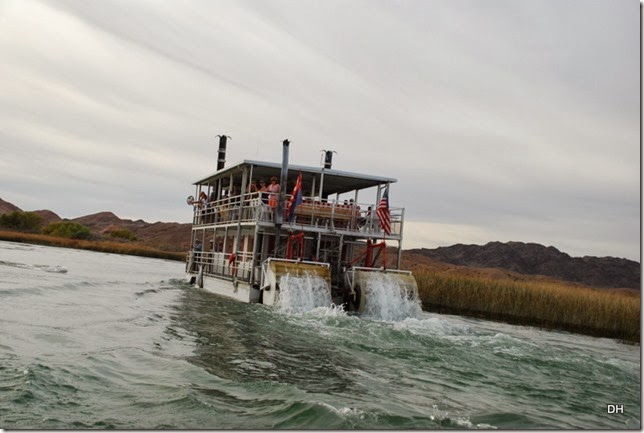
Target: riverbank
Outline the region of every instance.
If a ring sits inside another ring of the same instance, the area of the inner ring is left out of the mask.
[[[600,337],[613,338],[636,344],[640,344],[640,296],[639,292],[607,289],[597,289],[559,282],[498,280],[472,277],[442,275],[436,272],[419,270],[414,272],[418,287],[423,310],[476,317],[515,324],[541,327]]]
[[[101,252],[157,258],[171,260],[184,261],[186,258],[186,253],[167,251],[160,250],[146,246],[139,243],[96,240],[87,240],[71,239],[40,234],[6,231],[0,231],[0,240],[36,244],[50,246],[81,249]]]
[[[640,293],[604,289],[594,289],[561,282],[500,280],[462,275],[443,275],[439,272],[421,268],[413,271],[417,282],[423,310],[440,313],[468,316],[514,324],[533,326],[614,339],[640,344]],[[4,231],[0,231],[0,240],[44,245],[181,261],[185,260],[185,253],[158,250],[137,243],[127,242],[76,240],[38,234]]]

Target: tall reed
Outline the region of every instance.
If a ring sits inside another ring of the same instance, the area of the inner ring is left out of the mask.
[[[160,250],[135,243],[129,243],[110,241],[95,241],[64,238],[53,236],[29,233],[6,231],[0,231],[0,240],[29,243],[60,247],[82,249],[109,253],[131,255],[182,261],[186,259],[186,253],[173,252]]]
[[[441,275],[431,271],[419,271],[414,274],[418,284],[419,296],[425,310],[463,314],[507,321],[513,323],[546,327],[593,335],[620,339],[632,342],[640,342],[640,297],[604,289],[596,289],[552,282],[499,280],[471,277]]]

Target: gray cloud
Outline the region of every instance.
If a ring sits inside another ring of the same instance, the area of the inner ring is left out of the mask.
[[[639,257],[639,4],[626,2],[576,0],[398,1],[164,1],[39,2],[7,0],[0,10],[0,104],[0,197],[27,209],[51,208],[70,218],[107,209],[132,219],[189,221],[190,215],[183,198],[192,192],[190,183],[215,169],[217,133],[232,135],[228,162],[249,158],[280,161],[280,140],[292,139],[291,161],[317,166],[322,148],[338,150],[334,167],[344,170],[385,173],[400,180],[391,193],[392,205],[407,207],[408,227],[406,246],[434,247],[444,242],[472,243],[493,240],[523,240],[552,244],[572,254]]]

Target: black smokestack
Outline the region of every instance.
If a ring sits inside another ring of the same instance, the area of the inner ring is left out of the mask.
[[[324,167],[326,169],[331,169],[332,165],[332,163],[333,151],[329,150],[327,150],[326,152],[325,150]]]
[[[280,181],[281,188],[280,189],[279,199],[277,205],[276,218],[275,218],[277,227],[280,227],[283,221],[283,205],[288,174],[289,147],[290,141],[286,138],[283,142],[283,154]]]
[[[218,135],[219,139],[218,159],[217,164],[217,171],[218,171],[224,168],[225,162],[225,158],[227,142],[227,138],[232,138],[225,135]]]

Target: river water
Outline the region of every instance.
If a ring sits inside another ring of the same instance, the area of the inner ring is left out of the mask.
[[[610,340],[411,310],[404,317],[352,316],[337,308],[319,307],[306,311],[272,308],[235,302],[184,284],[183,263],[160,260],[6,242],[0,242],[0,428],[9,429],[448,429],[639,429],[641,424],[640,347]]]

